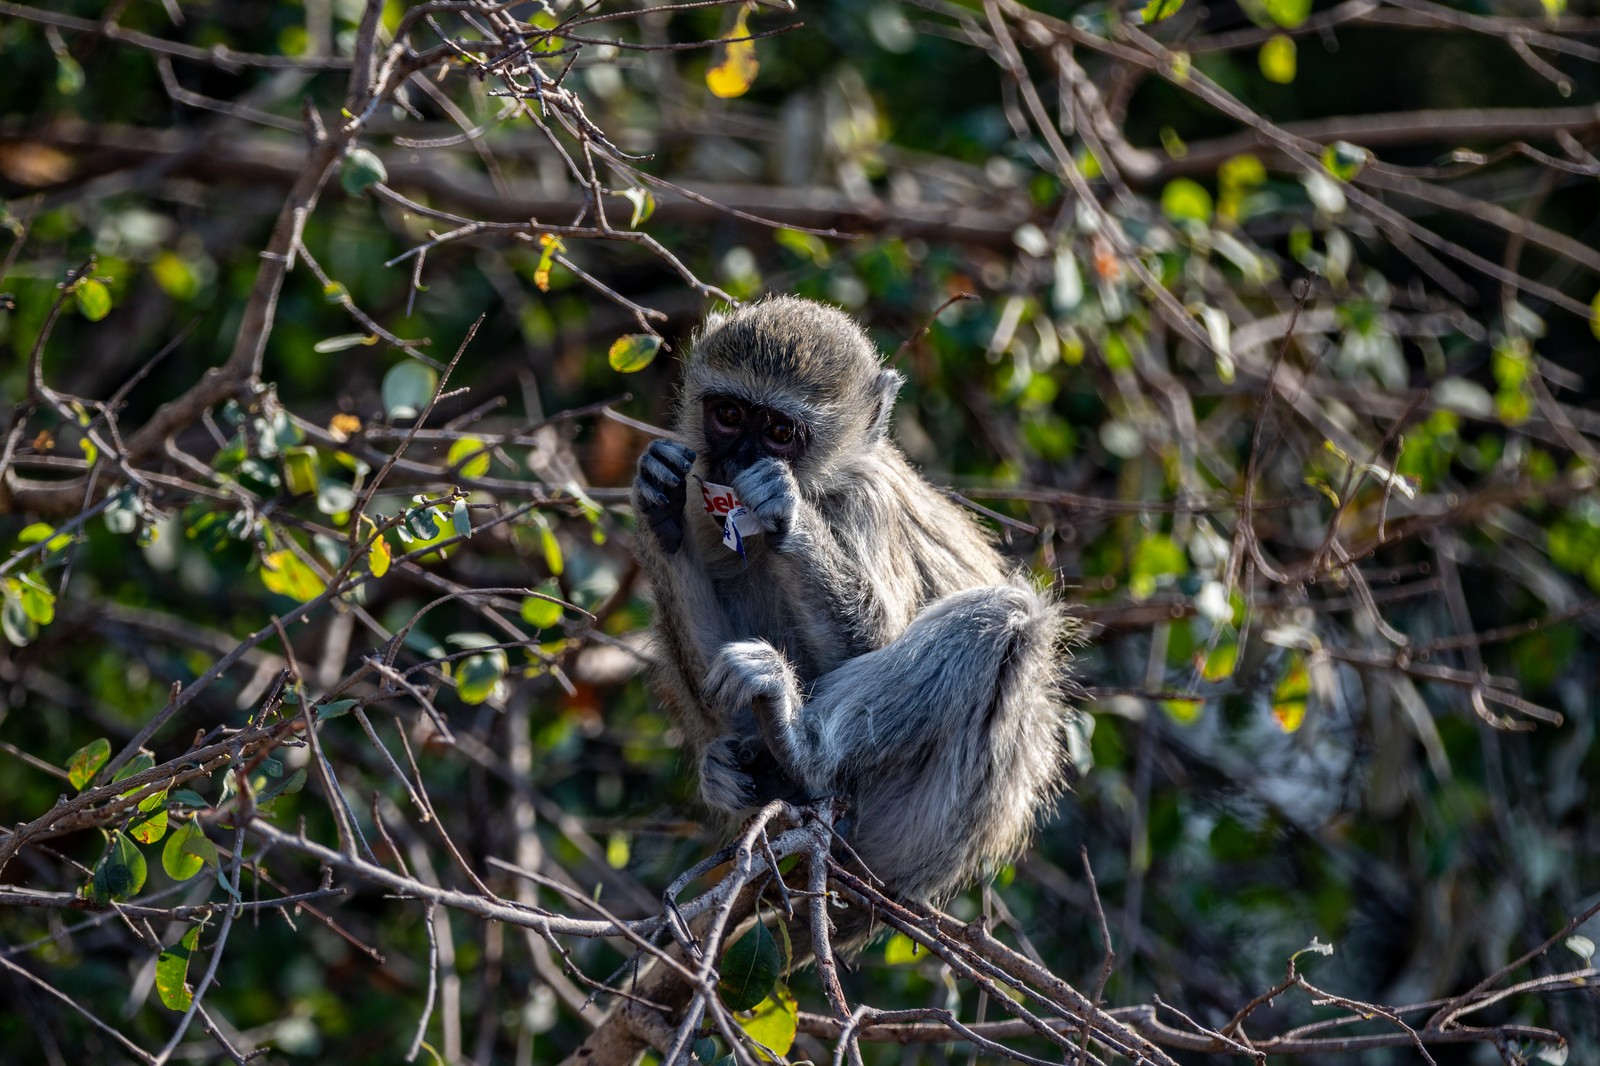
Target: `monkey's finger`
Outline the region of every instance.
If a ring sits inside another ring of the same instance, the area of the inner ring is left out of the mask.
[[[657,438],[647,449],[645,454],[652,457],[658,462],[681,477],[686,474],[696,460],[696,452],[679,442],[663,438]]]
[[[647,451],[640,458],[638,470],[640,479],[653,485],[664,491],[672,486],[683,482],[685,474],[674,469],[659,459],[653,451]]]

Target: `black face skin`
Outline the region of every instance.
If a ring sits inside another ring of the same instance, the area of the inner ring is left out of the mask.
[[[762,458],[772,457],[793,465],[805,451],[809,434],[807,426],[781,411],[761,405],[751,405],[737,398],[724,395],[710,395],[703,400],[703,426],[708,449],[707,458],[708,470],[716,481],[724,484]]]

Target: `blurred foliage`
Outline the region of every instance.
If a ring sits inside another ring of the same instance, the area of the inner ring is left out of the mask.
[[[960,918],[987,912],[1078,987],[1093,988],[1103,949],[1078,849],[1088,852],[1117,956],[1108,1003],[1164,1002],[1221,1027],[1315,937],[1337,950],[1300,964],[1320,986],[1363,1001],[1409,1004],[1466,992],[1600,899],[1596,677],[1600,542],[1595,395],[1597,12],[1507,5],[1119,4],[811,3],[656,10],[521,4],[530,63],[580,100],[592,131],[531,90],[514,97],[461,12],[380,5],[380,39],[406,29],[431,59],[364,115],[349,71],[364,7],[347,1],[64,3],[0,11],[1,395],[10,413],[1,484],[0,821],[16,827],[113,772],[183,764],[185,778],[24,846],[0,871],[0,957],[41,977],[147,1050],[163,1047],[212,953],[217,924],[116,915],[110,900],[166,907],[316,891],[316,863],[253,846],[236,865],[238,769],[259,816],[323,842],[352,825],[362,851],[432,882],[468,886],[438,832],[503,896],[589,918],[560,892],[487,864],[494,855],[633,917],[719,841],[697,824],[690,768],[636,672],[648,607],[631,554],[625,489],[648,426],[666,421],[678,352],[714,301],[786,290],[853,310],[908,376],[895,431],[915,461],[997,515],[996,535],[1097,627],[1077,659],[1095,724],[1083,775],[1019,869],[951,904]],[[204,1002],[224,1039],[273,1061],[392,1061],[407,1054],[428,994],[429,914],[445,980],[424,1040],[447,1061],[553,1061],[587,1033],[562,964],[603,981],[625,962],[624,941],[565,940],[566,959],[519,931],[357,887],[353,894],[239,920]],[[113,1061],[118,1043],[7,966],[0,1046],[46,1061]],[[329,131],[364,122],[305,211],[255,373],[238,347],[306,159],[309,115]],[[893,939],[846,976],[850,1003],[976,1010],[976,993]],[[1467,1020],[1553,1027],[1579,1062],[1600,1057],[1600,1015],[1592,990],[1507,998]],[[125,442],[218,367],[248,371],[128,464]],[[1300,141],[1246,138],[1208,85]],[[186,753],[276,728],[255,756],[182,762]],[[1331,1012],[1286,996],[1257,1023],[1277,1032]],[[1588,965],[1559,945],[1513,980]],[[1048,134],[1004,58],[1008,38],[1050,121]],[[800,1010],[825,1009],[812,973],[789,979]],[[1432,1050],[1439,1064],[1496,1061],[1469,1045]],[[197,1023],[182,1051],[221,1057]],[[781,995],[750,1021],[783,1031]],[[290,727],[317,714],[316,748]],[[833,1054],[805,1035],[793,1056]]]

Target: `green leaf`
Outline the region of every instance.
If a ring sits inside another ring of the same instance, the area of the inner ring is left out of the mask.
[[[1232,676],[1236,668],[1239,648],[1236,638],[1226,637],[1219,640],[1209,653],[1197,655],[1197,666],[1203,679],[1208,682],[1217,682]]]
[[[1148,0],[1141,10],[1141,17],[1144,24],[1151,24],[1165,20],[1175,14],[1182,8],[1184,0]]]
[[[302,495],[316,491],[320,480],[320,463],[317,451],[314,447],[306,446],[287,449],[282,455],[284,486],[291,495]]]
[[[737,1017],[737,1022],[748,1036],[778,1056],[785,1056],[793,1045],[797,1031],[798,1007],[796,999],[785,984],[780,981],[775,983],[771,994],[757,1005],[750,1017]],[[755,1056],[761,1061],[776,1061],[758,1049]]]
[[[109,741],[105,738],[98,738],[72,753],[66,766],[70,782],[74,788],[80,791],[86,787],[110,758],[111,750]]]
[[[72,534],[56,534],[54,528],[45,523],[35,522],[25,527],[18,535],[18,544],[27,545],[48,541],[46,552],[59,552],[72,542]]]
[[[323,721],[347,715],[360,701],[356,699],[339,699],[316,705],[317,721]]]
[[[523,600],[520,610],[520,617],[534,628],[545,629],[553,627],[560,622],[564,610],[562,604],[537,596],[529,596]]]
[[[1571,935],[1564,942],[1564,946],[1582,958],[1586,967],[1591,965],[1596,950],[1596,946],[1593,940],[1586,936],[1580,935]]]
[[[758,921],[752,928],[727,949],[722,958],[718,988],[724,1002],[732,1011],[748,1010],[755,1007],[772,994],[779,976],[781,961],[777,944],[770,931]]]
[[[1263,0],[1264,7],[1269,18],[1275,23],[1285,29],[1295,29],[1302,25],[1309,16],[1312,8],[1312,0]]]
[[[164,806],[146,819],[135,823],[129,828],[129,835],[142,844],[153,844],[166,835],[168,827],[168,814]],[[150,796],[140,804],[141,810],[149,799],[157,799],[161,802],[165,802],[165,792]]]
[[[141,751],[116,771],[112,779],[112,783],[119,782],[153,768],[155,764],[153,756],[149,752]],[[125,796],[131,794],[126,792],[121,795]]]
[[[344,191],[353,196],[361,194],[372,186],[386,181],[388,176],[382,160],[369,150],[358,147],[352,149],[346,156],[341,167],[340,182]]]
[[[205,836],[198,822],[189,819],[169,834],[163,847],[161,859],[163,869],[168,876],[176,881],[188,880],[197,874],[207,865],[217,865],[219,860],[215,846]]]
[[[1188,726],[1194,724],[1203,716],[1205,701],[1198,698],[1192,699],[1171,699],[1162,701],[1163,709],[1173,721],[1180,725]]]
[[[1210,222],[1213,212],[1213,204],[1211,194],[1197,182],[1184,178],[1178,178],[1166,183],[1161,196],[1162,212],[1173,221],[1191,221],[1205,224]]]
[[[1370,158],[1367,149],[1344,141],[1336,141],[1324,147],[1321,157],[1321,161],[1325,169],[1333,176],[1344,181],[1353,180]]]
[[[620,337],[611,346],[608,353],[608,361],[613,370],[623,373],[633,373],[648,367],[654,360],[662,344],[661,338],[650,334],[633,334]]]
[[[1258,54],[1258,62],[1263,75],[1270,81],[1280,84],[1288,84],[1294,81],[1296,74],[1296,45],[1292,38],[1283,34],[1276,34],[1263,43]]]
[[[1597,340],[1600,340],[1600,292],[1590,302],[1591,313],[1590,322],[1591,332]]]
[[[282,795],[299,793],[308,779],[306,768],[299,768],[286,777],[278,777],[257,793],[256,802],[260,805],[265,805]],[[281,763],[279,772],[281,775]]]
[[[507,658],[503,649],[494,649],[483,654],[471,656],[462,661],[456,673],[457,695],[465,703],[474,705],[484,703],[494,694],[504,677],[508,666]]]
[[[467,538],[472,537],[473,529],[470,513],[465,497],[456,499],[452,509],[451,522],[453,531],[456,535]]]
[[[147,874],[146,862],[139,850],[127,836],[119,832],[113,832],[107,851],[94,869],[91,882],[93,897],[97,903],[126,900],[138,892],[144,885]]]
[[[313,344],[313,351],[320,354],[328,354],[346,350],[361,346],[370,346],[375,344],[378,339],[375,335],[358,333],[341,335],[326,338]]]
[[[263,583],[268,590],[294,599],[302,603],[310,601],[323,593],[327,588],[325,580],[290,549],[281,549],[264,554],[261,558],[261,576]]]
[[[407,360],[396,365],[387,372],[381,386],[382,401],[390,419],[416,418],[433,397],[438,387],[438,375],[431,367],[413,360]]]
[[[174,1011],[186,1011],[192,1003],[193,994],[186,981],[189,961],[197,947],[202,925],[197,925],[191,927],[178,942],[160,954],[157,961],[155,981],[158,995],[163,1005]]]
[[[93,278],[84,278],[75,283],[73,290],[78,310],[89,321],[100,321],[108,315],[112,308],[112,299],[109,291],[103,283]]]
[[[491,463],[487,442],[477,437],[465,437],[452,443],[447,456],[447,465],[455,468],[459,462],[459,472],[463,478],[474,479],[482,477],[489,471]]]
[[[423,541],[432,540],[440,535],[439,523],[440,511],[434,506],[419,506],[405,512],[405,525],[411,534]]]
[[[6,579],[6,595],[15,597],[27,618],[40,627],[47,625],[54,619],[55,594],[44,582],[38,572]]]
[[[3,606],[0,606],[0,631],[8,642],[15,647],[26,647],[38,634],[38,625],[30,619],[17,598],[9,594],[4,597]]]

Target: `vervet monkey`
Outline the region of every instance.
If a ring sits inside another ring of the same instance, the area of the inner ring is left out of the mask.
[[[793,297],[774,297],[709,320],[690,348],[675,423],[676,439],[658,439],[642,454],[633,491],[640,556],[654,587],[659,683],[681,732],[699,760],[701,795],[711,806],[733,813],[776,797],[799,800],[842,794],[852,805],[847,839],[866,866],[892,891],[910,899],[938,902],[1014,858],[1067,777],[1066,648],[1075,626],[1058,605],[1011,570],[973,516],[923,479],[889,438],[888,419],[903,377],[887,367],[856,322],[835,308]]]

